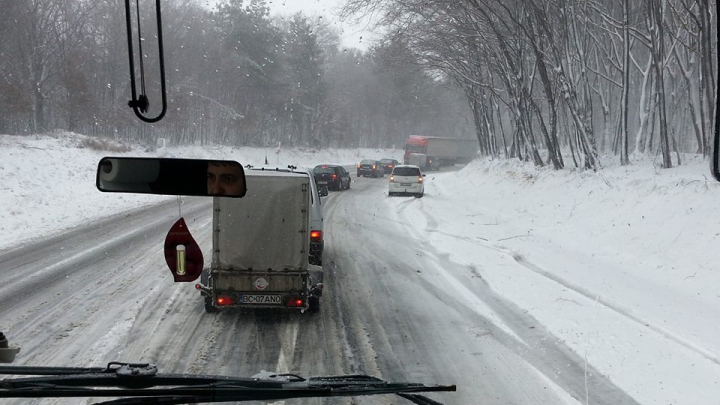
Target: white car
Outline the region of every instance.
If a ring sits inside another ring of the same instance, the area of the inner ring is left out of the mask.
[[[389,182],[389,195],[392,196],[400,194],[410,194],[419,198],[424,195],[424,178],[426,175],[421,173],[421,171],[419,167],[415,165],[398,165],[393,170]]]

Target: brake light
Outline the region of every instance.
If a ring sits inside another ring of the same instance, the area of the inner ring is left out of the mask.
[[[337,179],[337,175],[335,174],[333,174],[332,177],[332,179]]]
[[[391,175],[390,178],[390,182],[395,182],[395,179],[393,175]]]
[[[389,168],[393,168],[394,167],[393,164],[389,164],[388,166]]]
[[[322,231],[312,230],[310,233],[311,240],[316,241],[321,241],[322,239]]]
[[[302,307],[304,303],[305,302],[301,299],[292,299],[288,301],[287,305],[290,307]]]
[[[218,305],[229,305],[233,304],[232,300],[228,297],[224,296],[219,296],[216,301]]]

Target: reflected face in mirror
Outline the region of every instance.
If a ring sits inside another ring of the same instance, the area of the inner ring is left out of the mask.
[[[218,161],[208,162],[207,173],[207,194],[213,195],[242,196],[245,192],[245,188],[243,170],[239,164]]]
[[[138,193],[143,194],[200,196],[222,196],[239,198],[244,196],[246,191],[246,185],[243,167],[236,161],[164,158],[111,157],[107,157],[102,159],[98,166],[96,181],[97,188],[101,191],[106,192]]]

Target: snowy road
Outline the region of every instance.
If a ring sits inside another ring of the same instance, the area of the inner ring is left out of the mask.
[[[188,372],[247,376],[263,370],[314,375],[369,373],[386,379],[458,385],[458,393],[428,395],[449,404],[556,404],[586,402],[586,392],[590,404],[631,404],[636,403],[520,309],[494,293],[472,267],[455,264],[424,241],[403,213],[406,208],[424,200],[386,197],[386,178],[354,180],[352,190],[332,193],[324,200],[326,245],[325,293],[319,315],[259,312],[204,313],[200,297],[190,284],[173,284],[161,251],[165,234],[177,216],[178,208],[175,202],[118,216],[59,237],[0,255],[0,318],[3,330],[13,344],[23,347],[15,365],[99,366],[109,361],[153,362],[164,372]],[[208,200],[187,200],[182,213],[209,261],[211,205]],[[405,403],[394,397],[360,398],[353,403]],[[305,403],[351,403],[314,400]]]

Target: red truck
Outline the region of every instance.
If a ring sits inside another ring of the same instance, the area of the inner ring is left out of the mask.
[[[478,141],[471,139],[445,138],[415,135],[410,135],[405,145],[404,164],[410,164],[417,165],[423,169],[436,170],[443,166],[453,165],[459,163],[467,163],[476,157],[478,149]]]

